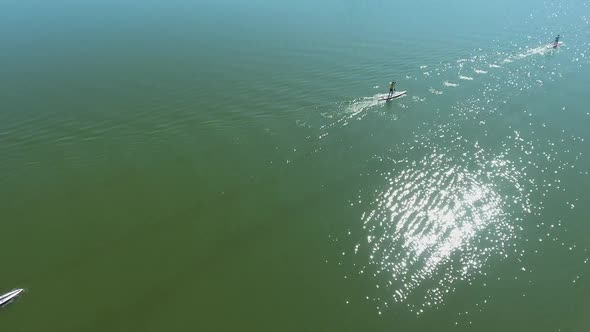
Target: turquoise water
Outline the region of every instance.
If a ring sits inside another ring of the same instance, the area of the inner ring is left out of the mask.
[[[357,4],[343,1],[175,1],[4,2],[0,6],[1,63],[0,90],[0,233],[2,237],[0,293],[21,286],[28,291],[19,301],[0,310],[0,327],[7,331],[236,331],[586,331],[589,291],[588,189],[589,182],[587,89],[590,85],[590,1],[501,2],[425,0],[407,3],[372,0]],[[408,95],[389,103],[378,102],[392,79]],[[565,44],[558,51],[545,47],[560,33]]]

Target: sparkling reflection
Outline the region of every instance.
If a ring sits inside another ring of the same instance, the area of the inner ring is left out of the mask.
[[[528,199],[518,182],[519,172],[509,161],[496,157],[481,163],[477,160],[459,163],[453,157],[440,153],[428,156],[416,162],[408,162],[398,174],[388,176],[387,181],[389,185],[375,200],[375,209],[363,216],[364,228],[368,235],[366,239],[356,247],[357,254],[360,247],[365,246],[369,256],[369,264],[375,268],[379,287],[392,289],[393,302],[404,302],[412,297],[412,303],[422,303],[426,306],[436,306],[442,303],[446,293],[453,291],[455,282],[469,279],[480,272],[487,259],[493,255],[506,253],[511,239],[515,237],[515,225],[507,219],[504,212],[508,207],[515,204],[528,211]],[[507,189],[512,194],[506,195]]]

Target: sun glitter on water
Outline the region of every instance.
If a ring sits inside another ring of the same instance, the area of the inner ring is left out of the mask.
[[[527,195],[518,184],[519,171],[508,161],[498,158],[494,158],[471,161],[466,164],[458,163],[450,156],[440,153],[413,162],[405,161],[406,167],[396,174],[387,177],[388,186],[377,197],[374,203],[375,208],[363,216],[363,228],[367,235],[365,240],[356,246],[355,252],[366,251],[369,256],[368,267],[375,272],[375,279],[379,288],[391,289],[390,302],[406,303],[413,308],[419,302],[421,307],[435,307],[443,303],[446,294],[453,291],[457,282],[469,280],[480,273],[487,260],[493,256],[506,254],[512,240],[517,236],[515,228],[505,211],[512,209],[511,205],[517,204],[522,210],[529,210]],[[511,194],[506,196],[506,190],[510,190]]]

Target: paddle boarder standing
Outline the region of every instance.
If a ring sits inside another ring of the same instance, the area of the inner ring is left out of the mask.
[[[388,98],[391,98],[392,97],[394,92],[397,89],[395,88],[396,82],[394,81],[393,80],[390,84],[389,95],[388,93]]]
[[[559,42],[560,36],[559,33],[555,39],[554,46],[552,47],[557,48],[559,46]]]

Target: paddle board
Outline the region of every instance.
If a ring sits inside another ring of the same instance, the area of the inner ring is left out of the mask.
[[[392,99],[395,99],[404,95],[408,92],[406,91],[397,91],[396,93],[395,91],[391,97],[383,97],[378,100],[383,100],[388,101]]]
[[[547,47],[548,49],[557,48],[563,45],[563,42],[558,42],[556,46],[555,43],[548,44]]]
[[[14,289],[12,291],[2,295],[0,295],[0,307],[2,307],[10,303],[11,302],[24,292],[24,289]]]

